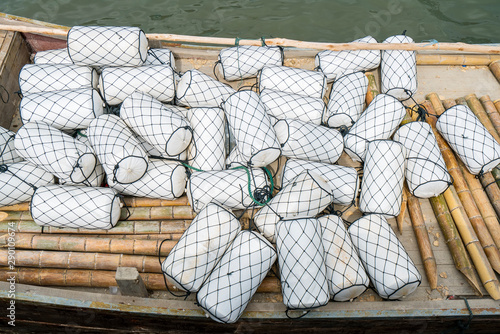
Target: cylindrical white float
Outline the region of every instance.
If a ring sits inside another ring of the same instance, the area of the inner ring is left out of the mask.
[[[104,113],[103,106],[103,102],[97,90],[90,88],[79,88],[81,89],[35,93],[24,96],[21,101],[19,109],[20,116],[23,123],[38,121],[44,122],[57,129],[66,131],[87,128],[91,121]]]
[[[67,48],[60,48],[62,49],[57,49],[41,51],[37,51],[33,59],[33,64],[69,64],[73,65],[73,63],[69,56]]]
[[[319,125],[309,123],[296,119],[284,119],[275,123],[274,127],[278,140],[281,145],[282,155],[287,157],[333,164],[340,158],[344,148],[342,135],[338,130]]]
[[[20,90],[23,95],[29,94],[62,90],[73,90],[83,88],[97,88],[98,79],[98,75],[95,69],[87,66],[83,66],[63,64],[28,64],[23,67],[19,73],[19,84]]]
[[[269,116],[266,112],[264,106],[260,100],[258,94],[249,90],[244,90],[235,93],[226,100],[223,105],[224,110],[229,126],[231,132],[234,136],[238,150],[242,157],[250,166],[257,167],[265,166],[271,163],[277,159],[281,153],[280,145],[277,138]]]
[[[54,183],[54,176],[42,169],[37,167],[31,163],[26,161],[19,162],[2,165],[0,167],[0,206],[12,205],[22,203],[30,200],[34,192],[34,187],[37,188],[49,184]]]
[[[196,69],[192,69],[185,72],[178,83],[176,97],[176,104],[187,107],[220,107],[222,102],[235,92],[233,88]]]
[[[321,123],[326,106],[322,99],[309,97],[301,95],[267,89],[264,89],[260,94],[260,98],[265,107],[266,111],[270,116],[274,116],[278,119],[297,119],[319,125]]]
[[[129,127],[137,134],[161,152],[161,156],[168,158],[174,157],[186,150],[192,139],[192,133],[188,122],[183,116],[164,105],[153,97],[146,93],[136,91],[127,97],[120,108],[120,116]]]
[[[168,279],[178,287],[190,292],[195,292],[199,290],[203,283],[210,274],[232,242],[241,230],[241,225],[235,216],[229,211],[218,205],[213,203],[208,203],[193,220],[162,264],[162,271]]]
[[[415,51],[393,50],[382,50],[381,73],[381,92],[395,97],[400,100],[405,100],[410,98],[417,91],[417,80],[416,53]],[[414,43],[413,39],[404,35],[397,35],[386,38],[382,43]]]
[[[69,180],[73,183],[77,184],[81,184],[88,181],[95,169],[97,159],[91,148],[59,130],[54,128],[43,122],[30,122],[23,125],[17,133],[14,141],[16,150],[21,157],[59,178]]]
[[[355,72],[339,77],[334,83],[330,95],[326,113],[325,112],[324,123],[333,128],[345,127],[350,128],[359,118],[362,113],[368,87],[368,80],[363,72]]]
[[[353,223],[348,230],[353,243],[377,293],[383,298],[393,300],[402,298],[413,292],[421,282],[421,276],[418,270],[386,220],[383,216],[377,215],[369,215],[360,218]]]
[[[365,159],[366,149],[369,142],[378,139],[389,139],[397,128],[398,128],[406,113],[404,105],[392,96],[381,94],[376,96],[349,131],[344,138],[344,148],[347,154],[355,161],[362,161]]]
[[[326,50],[318,52],[315,58],[315,67],[327,77],[328,81],[336,80],[336,78],[349,73],[361,71],[367,71],[375,69],[379,66],[381,59],[380,50],[355,50],[335,51]],[[367,36],[353,41],[353,43],[378,43],[372,36]]]
[[[322,99],[326,93],[327,83],[326,78],[321,72],[283,66],[265,66],[258,76],[259,92],[261,92],[265,89],[269,89]]]
[[[389,140],[377,140],[371,142],[368,146],[363,172],[363,178],[361,188],[359,207],[363,213],[375,213],[390,217],[394,217],[399,215],[401,208],[404,177],[405,165],[405,149],[400,143]]]
[[[125,184],[118,183],[113,181],[113,177],[108,177],[107,180],[109,187],[113,188],[123,195],[171,200],[178,198],[184,194],[187,180],[187,176],[185,167],[176,162],[154,159],[150,159],[148,163],[148,170],[140,179],[134,182]]]
[[[147,57],[148,41],[145,34],[140,28],[134,27],[85,26],[74,26],[69,31],[67,37],[67,46],[69,56],[74,64],[96,66],[139,66],[143,64]]]
[[[271,191],[269,187],[267,176],[263,170],[255,168],[249,170],[250,176],[250,181],[246,169],[235,169],[216,171],[193,172],[188,182],[186,190],[189,202],[196,213],[207,204],[211,202],[216,203],[228,209],[244,209],[248,207],[256,205],[252,199],[252,197],[263,202],[266,200],[259,197],[264,192],[268,193]]]
[[[359,296],[368,288],[369,282],[369,278],[360,260],[356,250],[353,246],[350,236],[347,231],[341,218],[334,215],[326,215],[317,219],[322,229],[322,242],[325,253],[326,277],[327,277],[331,299],[335,301],[349,301]]]
[[[470,172],[475,175],[485,173],[490,171],[500,163],[500,145],[488,131],[480,121],[468,107],[463,105],[456,105],[445,111],[438,119],[436,124],[436,128],[450,145],[453,150],[460,158]]]
[[[99,80],[99,84],[105,101],[110,105],[117,105],[123,102],[129,96],[136,91],[145,93],[164,103],[171,102],[175,96],[175,83],[174,72],[171,67],[162,65],[148,65],[150,66],[130,67],[107,67],[103,69]]]
[[[260,235],[254,231],[243,230],[236,237],[230,247],[224,254],[222,258],[200,289],[197,295],[197,302],[209,315],[213,320],[224,323],[233,323],[237,321],[241,315],[271,268],[277,257],[276,251],[272,245]]]
[[[283,167],[281,181],[283,186],[287,184],[298,175],[304,171],[308,170],[323,177],[330,185],[333,197],[333,203],[344,205],[350,205],[354,203],[359,189],[359,180],[357,171],[355,168],[339,165],[295,159],[288,159]]]
[[[24,159],[19,156],[15,149],[14,141],[15,137],[15,132],[11,131],[0,126],[0,165],[4,164],[8,164],[22,161]]]
[[[399,142],[405,147],[407,155],[406,159],[405,176],[409,190],[414,196],[421,198],[428,198],[439,195],[445,191],[451,183],[451,178],[430,125],[424,122],[411,122],[402,126],[394,133],[393,140]]]
[[[143,65],[159,65],[170,66],[174,71],[176,68],[175,57],[171,50],[164,48],[150,48],[148,51],[148,55]]]
[[[261,70],[264,66],[283,65],[283,48],[276,46],[234,46],[236,47],[225,48],[220,51],[216,65],[216,69],[220,72],[226,81],[231,81],[240,80],[257,76],[259,70]]]
[[[33,195],[30,205],[30,213],[35,223],[42,226],[95,229],[109,229],[115,226],[120,217],[121,211],[121,205],[119,196],[115,190],[108,188],[101,188],[58,185],[47,185],[37,189]]]
[[[225,169],[225,122],[224,111],[219,108],[203,108],[193,108],[189,109],[187,118],[193,131],[193,139],[188,149],[188,154],[189,164],[195,168],[206,171],[211,170],[221,170]]]
[[[283,219],[295,219],[307,217],[314,217],[326,208],[333,200],[332,192],[328,181],[319,175],[306,170],[283,186],[280,192],[271,199],[269,203],[258,211],[254,218],[254,223],[258,230],[271,242],[276,242],[276,224]]]
[[[115,115],[109,114],[105,114],[92,121],[87,130],[89,140],[107,175],[113,182],[125,184],[134,182],[138,180],[146,173],[148,166],[148,157],[135,136],[122,119]]]
[[[316,218],[301,218],[303,219],[287,220],[280,221],[277,225],[277,232],[276,243],[283,301],[288,309],[310,309],[322,306],[328,303],[330,296],[326,274],[325,255],[319,223]]]

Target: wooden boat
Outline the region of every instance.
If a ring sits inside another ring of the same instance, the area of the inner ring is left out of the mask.
[[[9,219],[0,222],[0,231],[4,234],[14,229],[18,241],[16,246],[17,264],[15,268],[1,267],[0,302],[2,306],[2,330],[11,330],[6,310],[15,294],[15,329],[21,332],[30,331],[58,332],[63,331],[92,332],[118,331],[123,332],[160,332],[183,333],[193,331],[223,333],[228,332],[315,331],[332,332],[353,331],[364,333],[390,331],[395,333],[416,332],[435,333],[444,331],[457,332],[465,328],[470,332],[493,333],[500,328],[500,302],[489,297],[486,290],[479,286],[481,297],[456,268],[442,232],[428,200],[419,200],[437,266],[437,288],[432,290],[424,272],[424,267],[409,216],[402,218],[402,232],[398,237],[423,275],[423,282],[414,293],[399,301],[384,301],[371,289],[352,302],[331,302],[326,306],[313,310],[302,318],[293,320],[287,317],[280,292],[279,279],[270,275],[254,297],[239,321],[234,324],[219,324],[206,317],[202,309],[197,306],[193,294],[187,298],[175,297],[165,290],[162,276],[154,265],[146,266],[144,261],[137,265],[149,290],[149,298],[119,295],[116,291],[115,268],[125,262],[124,258],[131,250],[124,247],[106,250],[120,255],[117,265],[96,252],[92,253],[95,261],[90,264],[83,261],[78,270],[62,265],[59,269],[35,268],[41,263],[48,263],[41,251],[58,253],[58,249],[74,249],[73,253],[63,258],[56,257],[53,262],[69,261],[69,256],[77,256],[79,252],[89,251],[87,243],[77,250],[85,238],[101,238],[110,244],[130,240],[138,244],[153,243],[153,254],[157,254],[158,240],[167,238],[172,246],[193,217],[185,196],[177,201],[167,201],[127,198],[127,203],[132,207],[134,222],[125,222],[110,231],[91,231],[47,228],[44,233],[30,222],[26,204],[0,209],[10,214]],[[427,94],[434,92],[442,99],[459,98],[473,93],[480,97],[488,95],[492,101],[500,98],[500,84],[487,66],[500,58],[500,48],[493,46],[480,46],[474,50],[455,43],[447,52],[447,45],[416,46],[419,87],[414,99],[419,102],[424,100]],[[0,29],[0,84],[10,95],[8,102],[0,105],[0,125],[15,130],[21,125],[17,111],[20,99],[16,94],[20,68],[31,60],[34,53],[44,50],[66,47],[65,37],[51,34],[68,28],[27,19],[0,14],[0,24],[13,26],[9,31]],[[212,75],[212,69],[221,46],[205,45],[203,39],[169,38],[163,35],[150,35],[150,46],[170,48],[175,55],[180,72],[195,68]],[[322,46],[342,49],[342,45],[298,44],[317,49],[285,47],[285,66],[314,69],[314,56]],[[19,255],[27,245],[40,249],[31,251],[32,260],[30,266]],[[355,206],[346,212],[343,218],[351,222],[361,215]],[[61,247],[61,240],[69,237],[74,244],[71,248]],[[254,79],[230,84],[236,87],[254,84]],[[340,163],[356,166],[344,153]],[[6,279],[14,275],[18,281],[14,289]],[[396,220],[390,219],[391,226],[397,231]],[[290,316],[299,317],[301,312],[291,311]],[[379,72],[373,71],[374,77],[378,83]],[[199,43],[182,42],[183,39]]]

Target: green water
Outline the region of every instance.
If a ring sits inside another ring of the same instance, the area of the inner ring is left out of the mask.
[[[373,0],[251,0],[118,0],[0,0],[0,11],[12,14],[69,26],[78,25],[129,25],[138,26],[147,32],[157,32],[206,36],[251,38],[268,37],[280,37],[311,41],[345,42],[370,34],[380,41],[391,35],[398,34],[404,30],[417,42],[433,39],[444,42],[492,43],[500,42],[500,0],[446,0],[442,1],[426,0],[391,0],[387,1]]]

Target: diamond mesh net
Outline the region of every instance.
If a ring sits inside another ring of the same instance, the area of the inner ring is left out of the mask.
[[[133,133],[127,126],[125,122],[116,115],[107,114],[99,117],[92,121],[87,131],[88,138],[109,179],[110,177],[113,182],[125,184],[134,182],[141,178],[146,172],[148,167],[148,157]]]
[[[361,188],[359,208],[364,213],[375,213],[387,216],[398,216],[401,208],[405,165],[405,153],[404,148],[400,143],[389,140],[376,140],[369,143],[366,158],[363,170],[363,178]]]
[[[13,163],[22,161],[24,159],[19,156],[15,149],[14,141],[15,133],[11,131],[0,126],[0,165]]]
[[[42,51],[38,51],[35,55],[33,59],[34,64],[74,64],[69,56],[67,48],[62,48],[60,49],[48,50]]]
[[[223,78],[227,81],[231,81],[240,80],[257,76],[259,70],[261,70],[264,66],[283,65],[283,51],[281,47],[255,46],[237,46],[224,49],[220,51],[216,65],[216,69],[222,72]]]
[[[325,254],[322,242],[321,229],[317,220],[312,218],[301,218],[303,219],[286,220],[280,221],[277,226],[276,248],[277,246],[279,268],[283,298],[283,302],[288,309],[309,309],[319,307],[327,304],[330,298],[327,277],[326,278]]]
[[[481,122],[467,106],[459,105],[450,108],[440,116],[436,124],[437,129],[451,146],[453,150],[460,158],[470,172],[475,175],[481,174],[491,171],[500,161],[500,145],[487,130]]]
[[[353,243],[376,291],[383,298],[392,300],[401,298],[413,292],[421,282],[421,276],[418,270],[384,217],[379,215],[369,215],[361,218],[354,222],[348,229]]]
[[[322,99],[314,98],[300,95],[277,91],[269,89],[264,89],[260,94],[260,98],[268,114],[278,119],[297,119],[319,125],[321,123],[326,106]]]
[[[107,188],[100,188],[60,185],[47,185],[37,189],[33,195],[30,205],[30,212],[36,224],[43,226],[95,229],[109,229],[115,226],[120,216],[120,200],[117,194],[113,189]]]
[[[334,215],[328,215],[317,218],[322,230],[322,243],[324,248],[325,254],[326,276],[328,280],[329,289],[332,300],[337,301],[349,301],[361,295],[368,287],[369,283],[369,279],[358,255],[356,250],[353,246],[350,236],[347,231],[341,218]]]
[[[329,81],[335,80],[336,78],[349,73],[361,71],[366,71],[375,69],[379,66],[381,59],[380,50],[355,50],[335,51],[326,50],[318,52],[315,58],[315,67],[326,76]],[[372,36],[367,36],[353,41],[353,43],[378,43]]]
[[[42,122],[31,122],[23,125],[17,133],[14,141],[16,149],[19,155],[28,161],[61,179],[70,180],[74,183],[80,184],[88,181],[95,169],[97,159],[92,150],[86,145],[80,142],[68,135]]]
[[[393,136],[393,140],[399,142],[405,147],[407,154],[405,172],[405,176],[409,190],[414,196],[421,198],[428,198],[439,195],[446,190],[451,183],[451,178],[448,172],[435,137],[429,124],[422,122],[412,122],[400,127]]]
[[[277,122],[274,126],[282,151],[282,155],[287,157],[334,164],[339,159],[343,151],[343,138],[340,132],[334,129],[323,126],[305,122],[297,119],[285,119]]]
[[[104,113],[103,106],[103,102],[99,94],[96,90],[89,88],[82,88],[74,90],[57,91],[36,93],[27,95],[22,98],[19,110],[20,116],[23,123],[38,121],[46,123],[59,130],[68,131],[87,128],[92,120]]]
[[[283,66],[265,66],[258,76],[259,92],[261,92],[265,89],[269,89],[279,91],[322,99],[326,92],[327,85],[326,78],[322,73],[314,71]]]
[[[241,230],[241,226],[239,222],[233,214],[227,210],[216,204],[210,203],[204,207],[194,219],[162,264],[162,270],[166,277],[178,287],[190,292],[194,292],[198,291],[235,238]]]
[[[368,80],[363,72],[355,72],[350,74],[340,77],[333,84],[324,118],[324,123],[331,127],[336,128],[345,127],[349,128],[358,120],[362,112],[365,99],[368,87]]]
[[[345,150],[354,161],[362,161],[365,159],[366,149],[369,142],[378,139],[386,139],[390,138],[403,119],[406,113],[405,107],[398,100],[391,96],[383,94],[379,94],[373,100],[345,136],[344,141]]]
[[[207,311],[211,318],[217,321],[225,323],[233,323],[237,321],[243,312],[275,261],[277,256],[273,246],[259,234],[252,231],[244,230],[239,233],[230,247],[224,254],[221,260],[205,282],[198,293],[197,298],[198,304]]]
[[[145,66],[150,65],[161,65],[170,66],[175,72],[176,66],[175,59],[174,55],[170,49],[164,48],[150,48],[148,51],[148,55],[144,63]]]
[[[148,41],[144,32],[140,29],[136,27],[116,27],[94,26],[74,26],[69,31],[67,37],[68,50],[69,56],[74,64],[82,65],[101,66],[139,66],[143,64],[147,57]]]

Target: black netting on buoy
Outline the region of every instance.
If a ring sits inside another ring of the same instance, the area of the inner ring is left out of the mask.
[[[355,247],[375,289],[379,296],[385,299],[399,299],[413,292],[421,282],[421,276],[418,270],[393,231],[385,218],[379,215],[369,215],[361,218],[352,223],[348,230]]]
[[[171,50],[166,48],[150,48],[148,51],[148,55],[143,65],[161,65],[170,66],[175,72],[176,68],[175,57]]]
[[[24,159],[19,156],[15,149],[14,141],[15,137],[15,133],[11,131],[0,126],[0,165],[13,163],[22,161]]]
[[[101,188],[63,185],[47,185],[37,189],[33,195],[30,205],[30,212],[33,219],[38,225],[45,226],[94,229],[109,229],[115,226],[121,215],[120,199],[116,191],[109,188]]]
[[[475,175],[481,174],[491,171],[500,161],[500,145],[488,131],[480,121],[467,106],[458,105],[450,108],[443,113],[439,118],[436,124],[437,129],[451,146],[453,150],[460,158],[470,172]]]
[[[33,59],[34,64],[73,64],[69,56],[67,48],[63,48],[59,49],[41,51],[38,51],[35,55]]]

